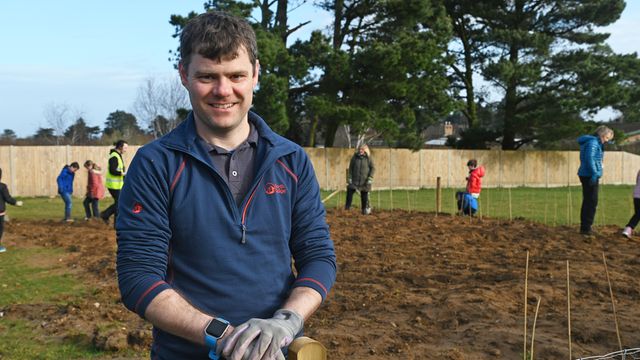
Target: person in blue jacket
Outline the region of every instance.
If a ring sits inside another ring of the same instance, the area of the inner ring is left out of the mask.
[[[594,220],[598,202],[599,180],[603,174],[603,167],[602,165],[604,153],[604,144],[612,140],[614,136],[614,131],[603,125],[598,127],[593,135],[586,135],[580,136],[577,140],[580,146],[580,166],[578,171],[578,175],[582,186],[582,192],[583,198],[580,217],[581,222],[580,227],[580,233],[584,235],[592,235],[592,227]]]
[[[64,210],[64,221],[69,222],[73,222],[73,218],[71,216],[72,205],[72,201],[71,196],[73,192],[73,184],[75,173],[79,168],[79,164],[77,162],[73,162],[69,165],[65,165],[58,176],[56,180],[57,181],[58,193],[63,200],[65,205]]]
[[[202,359],[223,357],[227,359],[284,359],[283,352],[294,338],[302,334],[304,321],[322,304],[336,279],[336,259],[317,180],[310,160],[301,147],[273,132],[264,120],[250,110],[259,72],[255,32],[245,20],[222,12],[208,12],[191,19],[181,32],[179,72],[183,86],[187,89],[193,109],[185,121],[167,135],[141,148],[132,160],[121,194],[116,224],[118,282],[124,305],[153,324],[152,359]]]

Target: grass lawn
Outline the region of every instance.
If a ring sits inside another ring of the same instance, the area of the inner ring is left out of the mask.
[[[479,201],[480,209],[478,215],[499,218],[524,218],[551,225],[579,224],[580,218],[580,207],[582,202],[581,187],[574,186],[570,187],[546,188],[484,188]],[[600,185],[600,193],[595,225],[625,225],[633,213],[632,185]],[[436,189],[421,189],[419,190],[394,190],[372,191],[370,195],[370,203],[374,209],[401,209],[413,211],[436,212]],[[18,219],[63,219],[64,207],[62,198],[37,197],[35,198],[17,198],[24,201],[24,207],[15,207],[8,205],[7,217]],[[444,188],[441,195],[441,211],[447,213],[456,213],[455,192],[461,190],[456,188]],[[325,201],[325,207],[344,207],[346,191],[340,191]],[[85,215],[82,203],[83,198],[73,198],[72,216],[77,220],[83,219]],[[112,204],[112,199],[108,198],[99,203],[102,211]],[[358,208],[360,203],[359,195],[354,195],[353,207]],[[321,195],[323,199],[328,197],[333,191],[323,191]]]
[[[0,359],[103,359],[112,358],[113,354],[99,351],[86,341],[69,341],[50,336],[39,330],[38,314],[34,314],[34,320],[18,319],[10,319],[3,314],[9,306],[35,304],[64,305],[82,297],[92,290],[91,285],[82,283],[69,272],[66,266],[58,261],[59,257],[65,249],[33,247],[34,248],[13,248],[9,251],[0,255],[0,313],[0,334],[2,334],[0,344]]]
[[[30,197],[28,198],[16,197],[17,200],[22,200],[25,204],[21,207],[12,206],[7,204],[7,213],[9,218],[14,219],[48,220],[57,219],[63,220],[64,216],[64,204],[62,199],[58,196],[54,197]],[[72,217],[77,220],[82,220],[85,216],[84,208],[82,203],[84,198],[76,197],[72,197]],[[106,198],[100,201],[100,209],[104,210],[114,202],[111,198]]]
[[[49,304],[53,306],[72,303],[93,291],[92,285],[82,282],[71,273],[65,264],[58,261],[65,249],[46,247],[14,247],[5,253],[0,254],[0,335],[0,359],[113,359],[114,353],[97,350],[91,343],[86,341],[88,333],[77,337],[83,341],[76,341],[72,338],[62,339],[47,334],[39,329],[38,316],[34,314],[34,320],[20,319],[10,319],[5,313],[9,307],[22,304]],[[62,219],[64,210],[63,201],[59,198],[37,197],[39,198],[17,198],[24,201],[24,206],[18,207],[7,205],[7,217],[11,220],[39,220]],[[82,207],[82,198],[73,198],[73,215],[78,221],[85,217]],[[148,354],[137,354],[132,352],[129,354],[119,353],[120,359],[144,357],[148,358]],[[101,208],[105,208],[111,204],[111,198],[101,204]]]
[[[582,201],[581,187],[577,186],[553,188],[483,188],[479,202],[480,208],[478,216],[485,216],[508,219],[524,218],[550,225],[580,224],[580,209]],[[596,215],[595,225],[615,225],[624,226],[633,213],[632,185],[605,185],[600,187],[599,203]],[[436,212],[436,189],[421,189],[419,190],[394,190],[372,191],[370,195],[370,204],[375,209],[402,209],[414,211]],[[462,189],[447,188],[442,190],[441,197],[441,211],[447,213],[456,213],[455,192]],[[325,201],[325,207],[343,207],[346,196],[346,191],[341,191]],[[360,196],[354,195],[353,207],[360,207]],[[333,192],[323,191],[321,197],[325,199]]]

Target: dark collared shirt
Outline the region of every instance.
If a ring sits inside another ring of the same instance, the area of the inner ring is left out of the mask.
[[[254,162],[259,135],[253,124],[249,122],[250,128],[250,132],[247,139],[234,149],[229,150],[210,144],[203,139],[199,138],[203,145],[207,150],[216,169],[226,182],[229,187],[238,206],[240,206],[253,181],[254,175]]]

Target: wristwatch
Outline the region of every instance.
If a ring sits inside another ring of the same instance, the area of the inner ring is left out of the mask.
[[[224,336],[226,332],[230,325],[228,321],[218,317],[212,319],[205,328],[204,332],[206,345],[210,347],[209,358],[211,359],[218,360],[218,356],[216,354],[216,347],[218,339]]]

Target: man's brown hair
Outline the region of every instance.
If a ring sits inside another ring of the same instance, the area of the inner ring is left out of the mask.
[[[258,54],[256,37],[253,29],[249,23],[244,19],[227,13],[216,11],[211,11],[197,16],[189,21],[182,31],[180,37],[180,53],[182,66],[187,69],[193,54],[198,54],[206,58],[214,60],[219,60],[228,57],[232,58],[236,57],[241,46],[247,51],[251,63],[255,69]]]

